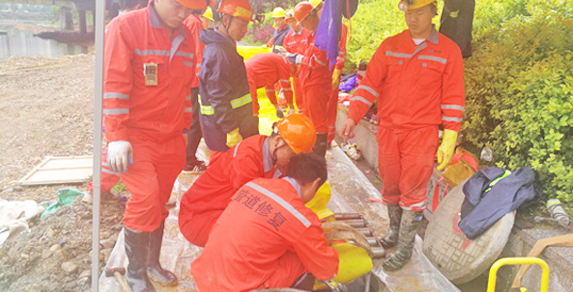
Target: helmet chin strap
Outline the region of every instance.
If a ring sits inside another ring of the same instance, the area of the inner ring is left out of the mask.
[[[277,155],[277,153],[278,149],[286,145],[287,145],[285,141],[281,139],[279,135],[280,140],[283,141],[282,145],[275,145],[274,150],[273,148],[272,156],[271,156],[274,162],[276,163],[278,158]]]
[[[228,30],[234,17],[230,15],[228,15],[230,18],[228,24],[228,26],[225,26],[224,20],[222,23],[223,26],[225,30],[226,34],[230,39],[231,37]]]

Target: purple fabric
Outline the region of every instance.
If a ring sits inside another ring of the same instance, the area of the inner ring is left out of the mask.
[[[341,35],[342,18],[342,14],[340,10],[339,0],[326,0],[324,6],[316,34],[315,45],[318,49],[326,51],[330,66],[331,69],[335,63],[339,53],[339,43]]]

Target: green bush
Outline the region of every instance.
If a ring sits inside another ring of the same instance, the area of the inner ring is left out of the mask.
[[[531,0],[526,4],[527,12],[504,22],[493,34],[492,30],[484,29],[487,35],[477,45],[474,56],[465,62],[466,110],[462,131],[469,148],[477,151],[484,147],[489,147],[494,151],[496,165],[512,169],[530,165],[537,171],[545,198],[558,197],[571,206],[573,199],[573,40],[570,36],[573,29],[573,4],[557,0]]]
[[[477,154],[486,146],[494,151],[494,164],[511,169],[531,165],[538,173],[545,200],[549,197],[558,197],[571,209],[573,205],[573,39],[571,35],[573,28],[573,1],[561,0],[476,0],[473,37],[474,56],[465,61],[466,109],[462,131],[464,135],[464,146]],[[406,29],[402,13],[398,10],[394,1],[370,1],[362,1],[352,23],[352,41],[348,43],[348,61],[356,64],[362,59],[369,60],[383,39]],[[438,15],[433,23],[438,23]]]

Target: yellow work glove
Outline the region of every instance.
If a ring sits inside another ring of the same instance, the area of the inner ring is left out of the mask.
[[[438,149],[437,153],[437,157],[438,165],[437,169],[441,171],[447,167],[451,162],[454,151],[456,144],[458,133],[452,130],[445,129],[443,133],[442,142]]]
[[[235,128],[237,129],[230,131],[232,132],[227,133],[227,141],[226,143],[227,147],[231,148],[243,140],[243,139],[239,132],[239,128]]]
[[[335,90],[339,85],[339,80],[342,73],[343,72],[339,69],[334,69],[332,76],[332,89]]]

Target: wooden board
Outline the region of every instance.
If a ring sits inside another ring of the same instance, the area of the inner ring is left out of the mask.
[[[17,182],[22,186],[47,185],[55,184],[78,183],[83,183],[92,176],[93,170],[93,156],[71,156],[69,157],[48,157],[25,176]]]

